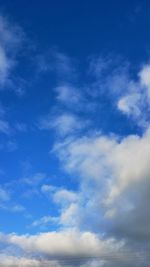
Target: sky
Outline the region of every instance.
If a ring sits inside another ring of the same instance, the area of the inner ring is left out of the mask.
[[[150,2],[146,0],[121,1],[117,0],[87,0],[39,1],[0,0],[0,261],[2,267],[60,267],[64,266],[75,267],[149,267],[150,233],[150,106],[150,37],[149,33],[150,17]]]

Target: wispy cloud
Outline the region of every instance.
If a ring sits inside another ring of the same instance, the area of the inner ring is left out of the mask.
[[[127,88],[126,92],[118,101],[118,109],[128,116],[130,116],[136,123],[142,127],[148,127],[149,125],[149,113],[150,105],[149,107],[150,87],[150,82],[149,78],[150,72],[150,66],[148,65],[143,65],[142,69],[139,71],[138,76],[139,79],[135,81],[130,79],[126,86],[128,87]]]
[[[3,119],[0,119],[0,132],[5,134],[9,135],[11,131],[11,128],[9,122]]]
[[[41,119],[40,118],[39,125],[38,125],[41,130],[50,130],[54,129],[60,136],[65,136],[69,134],[75,133],[81,130],[86,126],[87,122],[82,121],[80,118],[73,114],[69,113],[65,113],[58,115],[45,117]]]
[[[0,16],[0,89],[2,89],[11,81],[10,74],[14,66],[16,65],[17,61],[16,57],[16,53],[20,45],[22,40],[23,34],[21,30],[18,26],[11,24],[7,18],[1,15]]]
[[[37,56],[36,60],[37,72],[42,74],[50,72],[55,73],[55,74],[59,79],[59,81],[71,81],[75,78],[77,74],[76,71],[75,64],[74,60],[70,58],[70,57],[54,48],[55,49],[52,49],[48,52]]]
[[[58,222],[58,218],[56,217],[48,216],[44,216],[42,217],[41,218],[36,220],[32,222],[32,227],[37,227],[41,229],[41,230],[43,229],[47,229],[51,226],[50,225],[59,223]]]

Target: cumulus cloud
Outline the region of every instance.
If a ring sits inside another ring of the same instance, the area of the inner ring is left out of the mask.
[[[58,142],[53,150],[57,155],[63,164],[65,171],[76,177],[79,188],[75,193],[74,198],[70,197],[70,192],[64,195],[61,190],[56,191],[51,188],[45,187],[45,191],[50,194],[53,199],[60,207],[60,213],[58,219],[58,224],[65,228],[70,226],[93,232],[103,233],[109,236],[115,236],[120,240],[127,239],[129,247],[142,243],[149,238],[149,216],[148,207],[149,199],[148,195],[149,181],[149,135],[150,137],[149,122],[148,81],[148,66],[144,65],[137,75],[137,79],[130,78],[129,72],[127,70],[127,66],[117,67],[112,72],[112,60],[105,63],[102,61],[97,63],[94,75],[97,77],[97,81],[93,87],[92,100],[104,93],[104,89],[109,89],[108,92],[112,102],[117,103],[117,109],[126,115],[136,123],[146,129],[141,136],[135,134],[122,138],[117,135],[106,135],[98,133],[93,124],[93,131],[84,135],[75,136],[68,131],[68,135],[64,135],[65,139]],[[57,93],[59,102],[66,102],[70,91],[63,88],[59,88]],[[107,73],[110,68],[110,75]],[[67,195],[69,198],[64,199]]]
[[[0,237],[0,242],[4,244],[6,248],[7,254],[1,254],[1,261],[6,267],[11,266],[14,266],[9,264],[14,264],[15,267],[18,267],[22,262],[22,266],[40,266],[38,267],[47,266],[66,266],[95,267],[99,266],[110,267],[116,266],[116,264],[120,264],[126,267],[136,263],[136,266],[142,266],[144,258],[144,266],[148,266],[148,253],[142,251],[137,254],[137,250],[132,248],[128,248],[124,242],[120,242],[112,238],[106,239],[95,234],[90,232],[85,232],[83,233],[71,228],[70,230],[57,232],[51,232],[43,233],[35,235],[21,235],[11,234],[7,235],[1,234]],[[10,256],[10,249],[15,252],[16,256]],[[17,256],[17,248],[20,249],[20,256]],[[39,257],[35,257],[36,254]]]
[[[51,260],[56,260],[62,266],[62,260],[66,266],[70,260],[70,266],[75,266],[72,264],[76,264],[79,266],[86,262],[88,258],[88,260],[93,257],[104,258],[111,254],[113,258],[123,247],[125,243],[117,242],[113,239],[108,239],[106,240],[97,236],[93,233],[87,232],[82,233],[72,229],[72,230],[57,232],[51,232],[43,233],[36,235],[32,236],[26,235],[19,236],[15,234],[5,235],[1,234],[0,238],[0,242],[4,243],[7,246],[16,246],[21,249],[23,253],[30,256],[38,253],[42,260],[43,257],[51,262]]]
[[[150,130],[148,130],[143,136],[131,135],[121,140],[116,137],[97,136],[80,138],[69,143],[57,147],[61,159],[64,164],[65,169],[69,172],[73,172],[77,174],[82,178],[80,186],[80,190],[78,196],[78,200],[76,208],[72,213],[70,212],[70,221],[72,217],[82,229],[82,227],[102,231],[111,231],[112,235],[117,233],[121,238],[125,237],[134,240],[149,239],[149,223],[150,217],[148,216],[149,204],[149,198],[148,189],[150,185],[149,175],[150,173],[149,162],[150,154],[149,156]],[[68,208],[63,213],[68,212]],[[107,226],[105,230],[105,225]]]
[[[75,109],[70,111],[69,101],[76,105],[82,98],[73,87],[65,86],[59,86],[55,88],[57,104],[65,105],[64,112],[50,116],[41,119],[38,125],[40,129],[54,130],[58,133],[57,142],[52,150],[59,158],[66,172],[74,176],[79,188],[75,191],[50,185],[45,179],[45,175],[38,173],[34,176],[22,179],[22,183],[35,189],[37,186],[39,191],[49,197],[58,208],[58,216],[45,215],[33,221],[32,226],[43,230],[42,226],[51,228],[51,223],[60,229],[55,232],[40,233],[35,235],[2,234],[0,240],[7,247],[19,248],[26,257],[14,258],[16,266],[21,263],[34,266],[62,266],[67,264],[71,266],[94,267],[100,266],[109,267],[120,265],[127,267],[134,266],[147,267],[149,263],[149,257],[147,252],[150,248],[149,242],[150,234],[150,228],[149,223],[150,219],[149,206],[150,198],[149,194],[150,184],[150,131],[148,118],[149,106],[149,65],[144,66],[138,75],[137,79],[131,79],[125,67],[119,69],[118,67],[108,75],[108,70],[112,68],[112,61],[107,61],[105,65],[103,61],[98,60],[94,74],[97,80],[86,93],[96,105],[96,110],[92,113],[98,115],[99,100],[102,94],[108,89],[108,94],[115,107],[145,129],[141,135],[136,134],[123,137],[113,134],[101,134],[95,127],[95,119],[90,123],[93,127],[87,134],[80,131],[86,126],[87,120],[82,121]],[[58,58],[60,70],[66,74],[70,71],[65,57],[59,54]],[[86,104],[82,109],[87,110]],[[4,266],[11,264],[6,262]]]

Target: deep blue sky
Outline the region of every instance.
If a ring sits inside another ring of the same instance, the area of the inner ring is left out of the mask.
[[[27,34],[32,37],[34,41],[37,41],[39,49],[47,49],[53,45],[60,47],[62,51],[66,51],[72,56],[76,56],[83,59],[86,56],[93,53],[108,52],[112,52],[126,56],[130,60],[142,60],[149,48],[149,35],[147,32],[147,26],[150,20],[149,15],[149,1],[123,1],[121,2],[116,0],[104,1],[54,1],[44,1],[44,2],[31,0],[29,5],[24,1],[7,1],[1,1],[1,10],[11,15],[12,20],[19,21],[24,28]]]

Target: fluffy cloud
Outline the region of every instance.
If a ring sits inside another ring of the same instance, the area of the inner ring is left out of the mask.
[[[35,235],[24,235],[20,236],[15,234],[6,235],[2,234],[0,236],[0,240],[1,244],[5,245],[7,253],[0,255],[2,265],[7,267],[12,266],[16,267],[20,266],[36,266],[40,267],[47,266],[52,266],[56,267],[60,266],[65,266],[96,267],[100,266],[109,267],[114,267],[118,264],[120,264],[124,267],[130,266],[136,263],[136,266],[142,266],[144,259],[144,266],[148,266],[148,256],[149,254],[142,250],[137,254],[137,248],[130,248],[126,246],[125,242],[120,242],[112,238],[108,239],[102,238],[98,235],[88,232],[81,233],[76,230],[71,229],[67,231],[42,233]],[[15,256],[10,256],[10,251],[17,255]],[[18,249],[20,250],[19,255],[21,256],[17,256]]]
[[[114,236],[121,240],[126,237],[132,243],[136,243],[149,239],[149,220],[150,220],[148,204],[150,200],[148,194],[148,188],[150,188],[149,176],[150,172],[149,163],[149,149],[150,133],[148,119],[148,112],[149,108],[148,97],[148,65],[144,65],[138,76],[137,80],[131,79],[126,67],[118,68],[113,72],[110,75],[106,74],[113,62],[106,62],[107,64],[100,62],[102,66],[98,66],[95,74],[98,80],[96,84],[100,90],[102,86],[116,91],[113,101],[117,101],[117,106],[118,110],[126,114],[138,124],[148,129],[141,135],[132,135],[122,138],[116,135],[103,135],[96,131],[91,134],[75,136],[71,134],[71,139],[68,133],[64,140],[56,144],[53,150],[59,157],[64,166],[65,171],[77,177],[77,183],[79,183],[79,188],[73,199],[65,200],[61,191],[50,190],[53,197],[54,202],[60,205],[60,215],[57,222],[64,227],[72,226],[84,230],[89,230],[93,232],[105,233],[107,235]],[[60,89],[57,92],[60,97],[59,101],[65,103],[68,96],[68,91],[63,88],[61,96]],[[98,90],[95,96],[99,96]],[[62,125],[66,126],[63,121]]]
[[[92,259],[93,263],[93,258],[97,258],[97,262],[108,257],[112,258],[116,256],[118,252],[122,250],[124,243],[122,242],[117,242],[113,239],[108,239],[106,240],[97,236],[93,233],[87,232],[82,233],[75,230],[67,230],[69,231],[54,232],[50,232],[36,235],[32,236],[26,235],[19,236],[15,234],[7,235],[1,235],[0,240],[6,247],[12,246],[20,248],[27,256],[26,257],[33,255],[38,254],[41,259],[41,265],[47,260],[48,264],[53,264],[53,260],[57,261],[57,264],[60,264],[60,266],[66,265],[73,266],[82,266],[82,265],[86,266],[85,263],[88,262],[87,266],[94,266],[89,264]],[[16,261],[16,267],[18,264]],[[29,260],[25,263],[27,264]]]
[[[121,238],[125,237],[131,239],[133,241],[149,239],[149,202],[150,200],[148,192],[150,187],[150,169],[149,164],[150,152],[150,130],[147,130],[145,134],[141,137],[136,135],[129,136],[121,140],[115,137],[96,136],[77,139],[66,144],[57,147],[57,153],[59,150],[60,158],[64,162],[65,169],[69,172],[74,172],[82,177],[78,196],[78,200],[76,203],[76,209],[72,212],[69,213],[68,208],[62,212],[70,214],[70,221],[72,217],[80,227],[89,228],[92,230],[111,232],[112,236],[117,234]],[[69,215],[66,219],[69,220]]]
[[[33,177],[25,178],[22,181],[25,185],[34,189],[38,187],[37,194],[40,186],[41,192],[50,198],[58,208],[59,216],[55,217],[48,215],[33,221],[32,226],[41,228],[45,226],[50,228],[52,223],[59,227],[59,231],[55,232],[50,232],[33,235],[16,235],[18,234],[1,235],[1,243],[7,247],[13,249],[19,248],[26,257],[21,256],[13,258],[9,255],[10,263],[6,261],[4,266],[9,266],[13,259],[16,266],[22,265],[27,266],[60,266],[64,265],[90,267],[104,266],[109,267],[120,265],[127,267],[134,266],[149,266],[148,252],[150,248],[149,240],[150,236],[150,228],[149,224],[150,218],[149,206],[150,198],[149,194],[150,184],[150,132],[147,114],[149,109],[149,66],[144,66],[140,72],[137,80],[130,79],[128,73],[123,69],[114,71],[110,76],[105,74],[112,62],[105,62],[108,64],[103,64],[99,61],[95,73],[98,78],[95,84],[91,86],[89,95],[98,108],[97,97],[100,99],[101,89],[109,88],[109,95],[112,88],[112,95],[116,89],[115,96],[110,100],[116,102],[118,110],[126,114],[140,125],[144,126],[147,130],[141,135],[132,135],[122,138],[116,135],[106,135],[96,132],[94,119],[92,123],[93,127],[87,134],[83,135],[80,130],[86,126],[86,121],[82,122],[79,118],[76,109],[73,112],[68,105],[69,98],[71,98],[71,103],[76,104],[81,100],[81,97],[73,87],[60,86],[55,89],[57,101],[60,105],[66,105],[62,113],[55,116],[49,116],[41,120],[39,124],[39,129],[53,129],[58,133],[57,142],[53,150],[57,155],[63,165],[65,170],[76,178],[78,184],[78,188],[75,192],[64,188],[57,188],[47,183],[43,174],[37,174]],[[58,55],[59,66],[58,71],[63,73],[69,73],[68,64],[65,57]],[[83,105],[83,109],[87,110],[87,106]],[[102,77],[106,75],[106,80]],[[65,258],[69,259],[69,263]],[[37,258],[40,257],[41,261]]]

